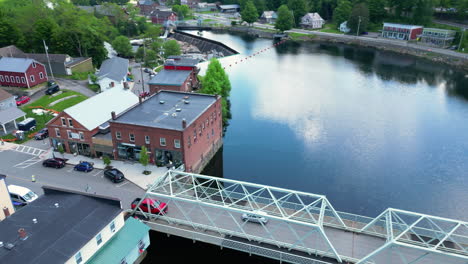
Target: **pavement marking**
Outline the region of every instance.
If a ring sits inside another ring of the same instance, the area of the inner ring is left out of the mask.
[[[95,177],[99,175],[102,171],[99,170],[94,173],[91,175]]]
[[[39,156],[45,153],[47,151],[42,149],[27,146],[23,145],[17,145],[12,149],[15,151],[24,153],[36,156]]]
[[[118,185],[115,187],[119,188],[129,183],[129,181],[127,180],[125,180],[124,183]]]
[[[72,172],[74,169],[74,167],[70,167],[72,168],[67,171],[68,172]]]
[[[23,169],[31,166],[43,160],[37,157],[33,157],[33,158],[26,160],[15,165],[12,167]]]

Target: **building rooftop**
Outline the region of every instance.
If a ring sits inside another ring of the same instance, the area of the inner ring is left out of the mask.
[[[275,11],[264,11],[261,17],[264,18],[277,18],[277,15]]]
[[[150,16],[157,17],[162,19],[166,19],[173,14],[177,15],[176,14],[176,13],[172,11],[168,10],[164,10],[156,9],[157,10],[153,10],[150,14]]]
[[[229,5],[219,5],[219,8],[222,9],[236,9],[240,8],[240,5],[236,4],[233,4]]]
[[[25,72],[28,68],[34,61],[33,59],[24,58],[20,58],[2,57],[0,60],[0,71],[14,72],[18,72],[21,73]]]
[[[194,67],[201,61],[198,59],[196,59],[179,56],[169,56],[167,60],[165,61],[165,65],[172,66],[172,65],[179,66],[185,66]]]
[[[74,120],[84,126],[87,130],[92,130],[109,120],[113,111],[117,114],[121,113],[139,102],[138,96],[131,92],[131,91],[119,88],[111,88],[82,102],[64,110],[64,112],[71,116]]]
[[[122,81],[127,76],[129,64],[129,60],[127,59],[122,58],[118,57],[114,57],[104,61],[101,66],[99,71],[96,75],[99,79],[104,78],[108,78],[117,81]]]
[[[132,217],[130,217],[125,221],[125,225],[120,229],[118,233],[114,235],[112,239],[105,244],[87,263],[88,264],[116,263],[121,263],[121,260],[129,254],[133,250],[140,240],[147,234],[150,229],[149,227],[140,221]]]
[[[20,55],[24,55],[25,53],[14,45],[10,45],[5,47],[0,48],[0,57],[24,57]]]
[[[182,120],[185,119],[187,123],[187,127],[193,122],[213,104],[217,101],[217,96],[211,95],[200,94],[169,91],[161,91],[124,113],[115,120],[109,121],[112,123],[119,123],[174,130],[183,131]]]
[[[138,4],[141,5],[146,5],[153,6],[151,5],[155,4],[155,2],[151,0],[142,0],[138,1]]]
[[[44,195],[9,217],[0,222],[0,240],[4,245],[0,250],[0,263],[47,264],[63,263],[74,256],[86,243],[92,239],[114,219],[122,212],[120,200],[106,197],[68,191],[52,187],[43,187]],[[20,239],[18,232],[19,228],[24,228],[28,237],[25,241]],[[10,249],[6,249],[9,244],[14,246]],[[37,219],[37,223],[33,223],[33,219]]]
[[[385,26],[390,27],[395,27],[409,29],[421,28],[424,26],[414,25],[399,24],[393,23],[384,23],[384,28]]]
[[[0,101],[2,101],[10,98],[14,96],[12,95],[3,89],[0,88]]]
[[[425,28],[422,30],[427,31],[435,32],[450,33],[456,33],[456,31],[447,29],[433,28]]]
[[[179,86],[183,84],[191,74],[191,71],[185,70],[169,70],[163,69],[157,74],[149,81],[149,84],[158,85],[164,85]]]
[[[301,18],[302,19],[318,20],[323,20],[320,15],[316,12],[314,13],[308,13]]]

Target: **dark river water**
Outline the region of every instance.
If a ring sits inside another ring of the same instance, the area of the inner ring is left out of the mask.
[[[220,34],[205,31],[202,36],[220,41],[240,52],[238,56],[223,59],[232,83],[231,100],[232,118],[225,137],[222,158],[223,171],[216,176],[326,195],[337,210],[374,217],[389,207],[459,219],[468,221],[468,76],[444,66],[397,54],[341,45],[287,42],[240,63],[240,59],[272,45],[272,40],[254,38],[244,35]]]

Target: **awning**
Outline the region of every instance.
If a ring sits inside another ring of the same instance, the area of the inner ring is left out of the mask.
[[[17,119],[26,115],[27,114],[20,109],[16,107],[11,107],[4,110],[0,111],[0,124],[5,124]]]

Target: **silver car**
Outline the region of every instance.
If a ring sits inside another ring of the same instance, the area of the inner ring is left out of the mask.
[[[243,213],[241,217],[243,221],[255,222],[256,223],[265,224],[269,221],[268,220],[266,217],[268,214],[262,211],[253,211],[250,213]]]

